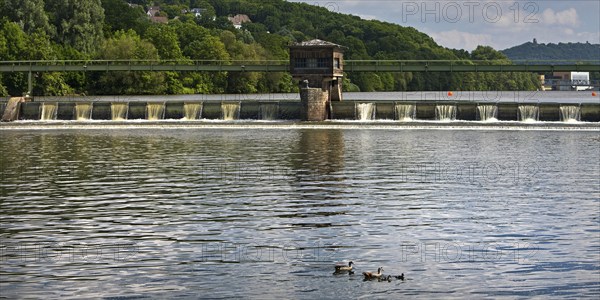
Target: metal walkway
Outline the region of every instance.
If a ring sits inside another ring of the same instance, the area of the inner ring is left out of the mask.
[[[96,71],[164,71],[187,72],[289,72],[289,61],[285,60],[267,61],[178,61],[134,60],[72,60],[70,61],[0,61],[0,72],[73,72]],[[572,71],[591,72],[600,72],[600,60],[592,60],[573,62],[557,61],[524,61],[517,64],[506,64],[506,62],[482,61],[430,60],[346,60],[344,66],[344,72],[534,72],[538,73],[549,72],[568,72]]]

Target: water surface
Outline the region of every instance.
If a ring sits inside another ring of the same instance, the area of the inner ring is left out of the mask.
[[[343,298],[377,297],[460,298],[555,296],[576,298],[600,296],[600,137],[598,132],[552,131],[329,129],[146,129],[124,128],[120,130],[0,130],[0,203],[1,297],[87,297],[142,296],[146,297]],[[362,280],[361,271],[374,271],[382,265],[388,274],[406,273],[406,281],[379,282]],[[332,275],[334,262],[354,260],[357,274]]]

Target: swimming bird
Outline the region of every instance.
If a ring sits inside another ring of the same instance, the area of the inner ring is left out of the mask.
[[[363,272],[365,279],[369,279],[380,278],[383,274],[383,267],[379,267],[381,268],[378,268],[377,273],[369,272]]]
[[[353,261],[349,261],[348,265],[347,266],[344,264],[336,264],[335,267],[335,271],[337,272],[348,271],[352,271],[353,269]]]
[[[391,282],[392,276],[390,275],[386,276],[383,276],[377,280],[380,282],[387,281],[387,282]]]
[[[404,280],[405,279],[404,274],[403,272],[402,274],[398,276],[396,275],[393,277],[400,280]]]

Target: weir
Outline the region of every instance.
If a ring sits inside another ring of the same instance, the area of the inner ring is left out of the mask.
[[[40,108],[40,120],[56,120],[57,118],[58,107],[58,103],[54,102],[47,102],[42,104]]]
[[[165,104],[164,102],[162,103],[147,103],[146,106],[146,119],[149,120],[160,120],[164,119],[165,108]]]
[[[436,105],[435,110],[436,116],[436,120],[441,121],[452,121],[456,119],[456,110],[457,110],[455,105]]]
[[[119,121],[126,120],[128,116],[129,104],[124,102],[119,102],[117,103],[111,103],[111,119],[117,121]]]
[[[242,119],[249,120],[303,120],[306,116],[306,108],[301,101],[293,100],[268,101],[248,100],[234,102],[210,100],[201,102],[177,101],[173,100],[163,103],[155,103],[143,101],[121,102],[102,101],[74,102],[65,97],[65,101],[55,98],[47,102],[19,102],[17,120],[75,120],[88,119],[121,121],[131,119],[146,119],[149,110],[152,119],[156,119],[183,120],[213,119],[230,120]],[[581,122],[600,122],[600,103],[543,103],[519,104],[512,102],[499,102],[495,104],[486,104],[468,101],[447,102],[425,101],[368,101],[332,101],[328,106],[322,108],[321,113],[330,113],[333,120],[387,120],[391,122],[422,121],[436,120],[441,121],[480,121],[484,120],[513,121],[535,120],[545,122],[573,122],[577,120]],[[2,108],[9,109],[5,101],[0,106],[0,114]],[[320,93],[321,89],[315,89]],[[312,110],[313,113],[320,110]]]
[[[561,121],[564,122],[579,122],[581,118],[581,110],[580,106],[576,105],[561,105],[560,108],[560,113]]]
[[[519,116],[519,120],[523,122],[534,122],[539,121],[539,106],[535,105],[520,105],[518,106]]]
[[[221,110],[222,114],[221,119],[224,120],[229,121],[234,120],[238,120],[240,116],[240,106],[241,106],[240,102],[223,102],[221,105]]]
[[[404,122],[412,121],[416,119],[416,105],[414,104],[396,103],[395,106],[395,119]]]
[[[276,120],[278,119],[279,111],[279,103],[277,102],[275,103],[260,103],[260,111],[259,118],[262,120]]]
[[[498,121],[497,116],[498,110],[498,106],[496,105],[483,105],[481,104],[477,106],[478,118],[478,120],[483,121],[490,121],[490,122],[494,121]]]
[[[374,103],[356,103],[355,105],[356,115],[356,119],[359,120],[363,121],[374,120],[376,119],[376,107]]]
[[[87,120],[91,120],[92,116],[93,104],[92,102],[89,103],[81,102],[75,104],[75,120],[82,121]]]
[[[203,103],[196,103],[198,102],[191,103],[187,102],[183,104],[184,116],[183,120],[199,120],[202,116]]]

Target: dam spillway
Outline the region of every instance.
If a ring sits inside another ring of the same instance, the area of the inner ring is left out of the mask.
[[[185,99],[176,99],[158,96],[123,98],[97,97],[86,102],[80,98],[74,99],[66,97],[39,97],[36,101],[19,103],[18,120],[47,120],[76,121],[99,120],[107,121],[146,120],[150,121],[171,120],[221,120],[225,121],[244,120],[303,120],[303,105],[298,99],[285,98],[286,94],[278,94],[254,98],[250,95],[227,98],[214,95],[211,100],[201,96],[195,99],[192,95]],[[597,98],[579,102],[567,101],[545,102],[541,101],[531,102],[484,102],[473,99],[450,101],[446,99],[434,100],[405,99],[397,100],[390,99],[379,100],[357,99],[331,102],[328,109],[329,120],[339,120],[369,122],[385,121],[406,123],[422,121],[446,122],[451,121],[500,122],[508,121],[519,122],[535,121],[544,122],[600,122],[600,103]],[[0,106],[0,114],[7,108],[7,101],[1,101]]]

